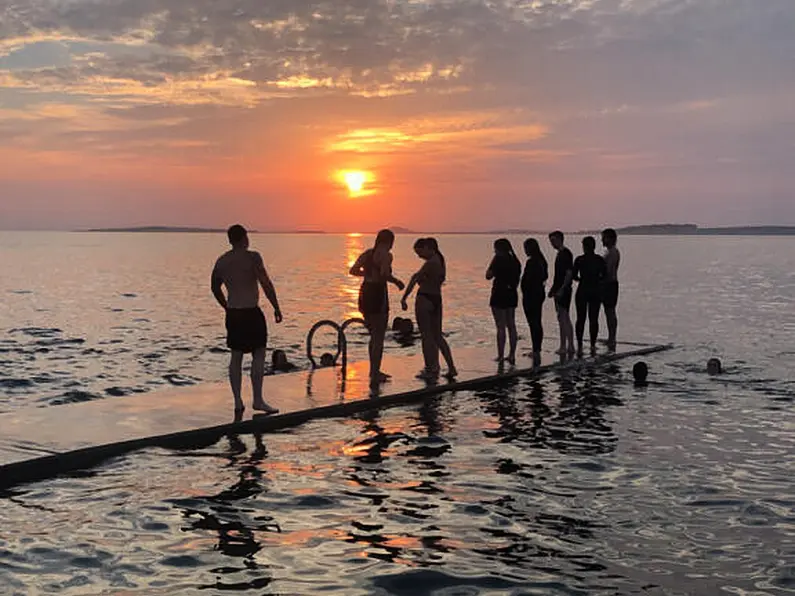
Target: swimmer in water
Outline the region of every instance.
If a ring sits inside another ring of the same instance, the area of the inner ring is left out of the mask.
[[[718,375],[723,372],[722,365],[721,361],[717,358],[713,358],[708,359],[707,366],[707,371],[709,375]]]

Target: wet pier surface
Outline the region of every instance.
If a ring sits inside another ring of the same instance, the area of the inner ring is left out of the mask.
[[[374,393],[369,387],[367,362],[348,363],[344,376],[340,367],[308,370],[266,376],[264,383],[264,399],[280,410],[279,414],[267,416],[252,411],[249,385],[244,383],[243,394],[246,410],[241,417],[235,415],[228,384],[219,383],[160,391],[138,396],[32,409],[0,415],[0,488],[11,486],[89,467],[109,458],[140,448],[154,446],[185,448],[211,443],[232,430],[237,432],[278,430],[316,418],[342,416],[361,411],[414,403],[445,392],[486,386],[510,377],[540,375],[567,367],[591,366],[666,350],[672,345],[621,344],[615,353],[600,352],[594,357],[568,359],[544,352],[541,365],[533,368],[529,358],[520,358],[516,367],[500,368],[493,360],[493,347],[456,350],[455,354],[459,375],[453,382],[443,378],[433,384],[414,378],[422,366],[421,356],[385,356],[383,369],[393,376]]]

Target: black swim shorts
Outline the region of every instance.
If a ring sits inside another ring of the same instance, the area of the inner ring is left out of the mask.
[[[602,300],[604,308],[615,308],[617,305],[619,294],[619,285],[618,281],[613,281],[604,283]]]
[[[267,344],[267,326],[264,314],[259,307],[240,309],[226,309],[227,346],[230,350],[250,353],[258,349],[264,349]]]

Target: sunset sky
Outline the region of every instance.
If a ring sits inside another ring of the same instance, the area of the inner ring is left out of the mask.
[[[0,0],[0,229],[48,229],[159,224],[221,227],[239,221],[260,229],[371,230],[386,224],[427,231],[482,230],[501,228],[564,229],[655,222],[692,222],[708,225],[795,224],[795,0],[161,0]]]

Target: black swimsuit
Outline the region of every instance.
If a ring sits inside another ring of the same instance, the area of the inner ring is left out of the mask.
[[[375,277],[373,274],[374,270],[373,253],[372,248],[365,252],[363,267],[365,275],[365,279],[361,284],[359,296],[359,310],[364,315],[372,315],[389,313],[389,306],[387,281],[378,279],[367,279],[367,277]]]

